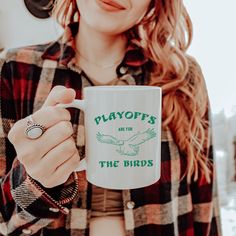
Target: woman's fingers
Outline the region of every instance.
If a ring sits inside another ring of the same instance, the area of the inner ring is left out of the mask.
[[[54,106],[49,106],[36,112],[32,115],[32,120],[33,118],[34,122],[42,125],[47,129],[52,126],[60,122],[61,121],[70,121],[71,117],[69,111],[63,108]]]
[[[70,88],[67,88],[63,86],[55,86],[51,91],[46,100],[43,106],[43,107],[50,106],[54,106],[59,103],[68,103],[72,102],[75,98],[76,95],[74,90]]]
[[[36,112],[32,115],[32,120],[33,118],[34,123],[39,124],[43,126],[47,129],[53,126],[62,121],[70,121],[71,117],[69,111],[63,108],[58,107],[54,107],[50,106],[52,107],[47,107]],[[23,119],[15,123],[15,124],[10,131],[8,135],[9,140],[14,143],[18,141],[25,141],[25,139],[32,141],[27,138],[24,132],[27,126],[27,122],[28,118],[27,117]]]
[[[38,162],[38,165],[31,165],[33,166],[28,165],[28,170],[26,170],[29,175],[33,178],[36,179],[42,184],[46,187],[55,186],[59,184],[64,183],[66,180],[76,167],[74,167],[74,169],[69,168],[68,170],[63,173],[62,173],[60,177],[56,174],[57,170],[66,163],[69,162],[69,163],[74,162],[78,167],[80,159],[80,158],[74,142],[72,138],[69,138],[51,150],[42,158],[40,162]]]
[[[15,145],[18,149],[18,158],[23,164],[27,165],[36,163],[45,156],[48,152],[73,135],[73,129],[71,123],[68,121],[62,121],[47,129],[41,137],[35,140],[29,140],[28,143],[30,143],[31,147],[25,147],[25,141],[22,141],[22,143],[19,142]]]
[[[59,184],[66,182],[66,181],[69,177],[72,172],[78,167],[80,162],[80,158],[78,152],[76,152],[73,156],[57,168],[53,175],[52,181],[58,185],[58,181],[62,181]]]
[[[50,173],[45,173],[45,170],[43,176],[41,171],[40,176],[37,176],[35,177],[31,175],[31,177],[38,180],[43,186],[47,188],[51,188],[59,185],[65,183],[71,174],[79,164],[80,160],[80,158],[78,152],[76,152],[56,169],[54,172]]]
[[[56,169],[60,166],[75,154],[79,152],[78,151],[75,144],[74,140],[72,137],[68,139],[61,143],[57,146],[51,150],[43,157],[41,162],[49,172],[53,173]]]

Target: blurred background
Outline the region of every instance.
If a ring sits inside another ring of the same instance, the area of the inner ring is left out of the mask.
[[[192,20],[194,28],[194,34],[192,43],[188,53],[195,57],[201,66],[205,77],[208,89],[211,105],[213,128],[213,139],[217,170],[218,185],[221,208],[222,223],[224,236],[236,236],[236,150],[236,69],[236,61],[234,57],[236,54],[236,27],[235,29],[236,16],[235,12],[236,6],[236,0],[184,0],[184,1]],[[24,0],[0,0],[0,53],[4,56],[4,49],[47,42],[58,38],[63,30],[49,17],[44,14],[40,15],[33,15],[26,7]],[[34,1],[38,3],[44,1]]]

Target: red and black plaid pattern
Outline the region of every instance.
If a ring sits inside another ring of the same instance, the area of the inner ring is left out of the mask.
[[[27,175],[24,168],[17,159],[15,150],[7,138],[7,134],[14,122],[27,116],[40,108],[52,88],[57,85],[62,85],[75,89],[77,98],[81,98],[84,87],[94,85],[84,72],[74,65],[73,60],[75,54],[73,37],[77,31],[78,25],[73,25],[66,29],[64,35],[57,41],[50,44],[21,48],[9,51],[5,59],[1,61],[0,88],[0,235],[20,235],[67,236],[72,235],[89,236],[89,224],[91,209],[91,199],[92,191],[91,184],[86,181],[84,172],[77,173],[78,181],[78,193],[71,203],[62,206],[59,202],[66,199],[72,194],[74,187],[74,179],[70,178],[63,186],[59,186],[52,189],[45,189],[41,186],[36,187]],[[169,130],[162,130],[161,168],[162,172],[160,181],[148,187],[132,190],[122,190],[126,236],[153,236],[157,235],[180,236],[221,236],[221,229],[219,219],[219,212],[215,179],[209,185],[204,178],[189,184],[186,179],[182,177],[186,169],[186,162],[175,143]],[[117,68],[117,74],[120,84],[137,85],[148,85],[150,77],[150,63],[143,55],[140,49],[130,47],[127,51],[125,58]],[[75,133],[74,137],[81,157],[85,155],[84,140],[83,112],[71,109],[72,121]],[[210,150],[208,158],[213,160],[212,150]],[[65,206],[69,211],[62,211]]]

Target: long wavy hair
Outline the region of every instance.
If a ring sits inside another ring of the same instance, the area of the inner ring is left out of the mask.
[[[174,139],[182,156],[185,157],[187,164],[185,174],[189,182],[204,176],[207,181],[210,182],[211,170],[211,164],[208,157],[210,143],[208,114],[208,98],[204,81],[200,68],[194,59],[188,56],[186,52],[192,40],[192,24],[182,0],[152,0],[146,13],[141,22],[126,32],[128,39],[135,44],[143,48],[145,54],[153,63],[152,79],[149,85],[162,87],[163,95],[163,102],[162,125],[164,129],[170,129]],[[79,12],[77,7],[76,0],[56,0],[54,5],[53,14],[59,23],[64,27],[73,22],[79,21]]]

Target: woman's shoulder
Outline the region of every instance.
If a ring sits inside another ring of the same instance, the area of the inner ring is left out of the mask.
[[[8,63],[12,63],[10,62],[17,63],[23,63],[28,64],[41,65],[43,61],[42,56],[44,52],[50,44],[51,43],[44,43],[46,44],[41,44],[25,46],[21,47],[7,49],[4,55],[1,59],[1,64]]]
[[[187,54],[185,55],[187,60],[188,65],[188,69],[187,76],[193,77],[193,78],[197,76],[198,77],[202,79],[203,79],[204,76],[203,75],[202,69],[199,63],[196,58],[191,55]]]
[[[200,64],[195,57],[194,57],[190,55],[186,54],[186,57],[188,65],[188,70],[185,77],[186,85],[191,87],[192,88],[196,91],[199,89],[203,89],[206,90],[206,86],[205,81],[204,74],[202,70],[202,68]]]
[[[191,94],[191,97],[195,100],[196,104],[200,110],[206,108],[207,108],[208,101],[209,102],[207,85],[205,79],[204,74],[200,65],[196,59],[193,56],[187,55],[186,56],[188,63],[188,70],[185,79],[185,89],[188,90],[189,94]]]

